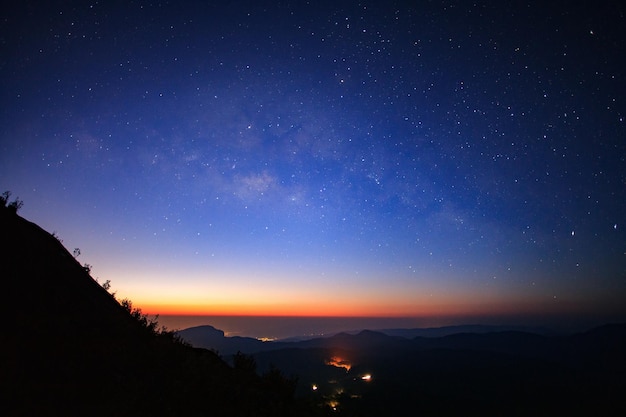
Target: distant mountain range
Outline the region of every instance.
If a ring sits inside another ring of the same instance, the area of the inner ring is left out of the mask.
[[[436,329],[400,329],[341,333],[328,337],[297,341],[263,342],[252,338],[226,337],[223,332],[211,326],[199,326],[180,331],[179,335],[194,345],[216,350],[227,359],[235,352],[245,352],[255,358],[260,370],[267,370],[276,367],[299,378],[297,395],[313,400],[324,401],[342,409],[349,415],[371,416],[380,415],[560,415],[626,415],[626,400],[623,395],[626,384],[626,324],[610,324],[577,334],[565,335],[546,334],[545,330],[484,326],[458,326]]]
[[[236,336],[232,337],[226,337],[224,332],[210,325],[200,325],[177,331],[178,335],[194,346],[213,350],[223,355],[231,355],[239,351],[246,354],[292,347],[307,347],[324,344],[324,340],[336,336],[343,337],[360,333],[369,330],[363,329],[355,331],[348,331],[333,335],[304,338],[295,337],[273,341],[262,341],[256,338]],[[548,329],[536,327],[514,326],[468,325],[459,325],[434,328],[396,329],[380,329],[374,331],[387,336],[411,339],[418,337],[429,338],[438,338],[458,334],[481,334],[511,332],[521,332],[539,335],[555,335],[556,333]]]

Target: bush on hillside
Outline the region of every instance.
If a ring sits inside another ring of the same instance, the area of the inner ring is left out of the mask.
[[[11,191],[4,191],[0,196],[0,205],[5,209],[15,214],[21,209],[23,205],[23,201],[18,198],[11,202],[9,200],[11,195]]]

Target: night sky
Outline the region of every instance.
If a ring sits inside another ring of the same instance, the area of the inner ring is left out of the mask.
[[[68,249],[81,248],[80,262],[92,265],[92,275],[148,313],[174,314],[456,317],[462,322],[479,317],[547,317],[626,318],[626,30],[625,7],[615,1],[595,1],[582,8],[567,2],[365,1],[257,2],[25,1],[2,7],[0,29],[0,186],[25,202],[20,214],[61,238]]]

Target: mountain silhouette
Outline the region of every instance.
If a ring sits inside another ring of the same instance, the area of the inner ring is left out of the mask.
[[[0,262],[2,266],[3,306],[8,323],[3,332],[0,368],[3,381],[3,414],[10,416],[148,416],[200,415],[223,416],[245,416],[316,415],[317,410],[293,399],[294,382],[275,370],[271,374],[258,376],[253,370],[232,368],[212,351],[192,347],[181,342],[174,333],[160,330],[129,303],[120,303],[89,275],[89,271],[70,254],[56,237],[16,214],[16,210],[0,207],[0,229],[3,233],[3,248],[0,252]]]
[[[447,336],[455,334],[464,333],[480,334],[511,331],[517,331],[545,335],[553,335],[554,331],[544,328],[539,327],[492,325],[456,325],[431,328],[419,328],[405,329],[407,328],[384,329],[378,330],[382,333],[392,336],[400,336],[406,338],[414,338],[420,336],[433,338]]]
[[[377,416],[382,415],[407,416],[419,415],[432,416],[475,416],[490,415],[535,416],[561,415],[584,416],[590,415],[619,416],[626,415],[626,402],[622,394],[626,388],[626,324],[610,324],[581,333],[569,335],[550,334],[541,328],[535,333],[508,327],[462,326],[426,332],[444,335],[439,337],[412,337],[419,329],[396,332],[410,337],[392,336],[379,331],[342,332],[329,337],[292,342],[263,342],[238,344],[244,338],[227,338],[222,332],[210,327],[203,329],[231,349],[260,347],[257,352],[250,352],[262,371],[276,367],[289,374],[298,375],[297,395],[311,400],[333,404],[337,415]],[[369,383],[362,378],[371,376]],[[203,342],[211,343],[207,336]]]
[[[212,350],[226,358],[238,352],[245,353],[245,354],[284,347],[282,344],[275,344],[268,342],[264,342],[254,338],[237,336],[231,337],[226,337],[223,331],[215,328],[209,325],[202,325],[180,330],[176,333],[183,339],[194,346]]]

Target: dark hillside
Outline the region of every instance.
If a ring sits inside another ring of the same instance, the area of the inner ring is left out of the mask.
[[[3,332],[1,370],[4,388],[3,414],[12,416],[99,415],[167,416],[172,415],[252,416],[267,415],[311,415],[310,411],[300,408],[293,398],[293,382],[275,372],[270,376],[259,376],[252,372],[231,368],[216,355],[208,350],[191,348],[179,342],[172,333],[158,331],[138,314],[133,314],[97,283],[56,238],[6,207],[0,207],[3,248],[0,252],[2,271],[4,317],[8,325]]]
[[[626,388],[626,371],[624,356],[626,349],[626,324],[616,324],[602,327],[578,335],[549,337],[523,332],[503,332],[480,334],[465,333],[437,338],[400,339],[374,332],[363,332],[355,335],[341,334],[328,338],[295,343],[289,348],[253,354],[262,370],[273,364],[288,373],[299,374],[299,394],[335,406],[339,416],[486,416],[552,416],[557,415],[580,416],[626,416],[626,404],[623,393]]]

